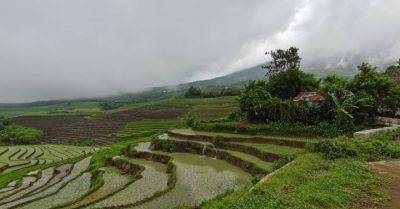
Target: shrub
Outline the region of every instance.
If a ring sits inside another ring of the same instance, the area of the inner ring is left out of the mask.
[[[213,137],[213,144],[219,144],[223,143],[224,137],[221,135],[217,135]]]
[[[286,71],[282,71],[278,73],[271,75],[267,84],[267,87],[272,96],[283,99],[292,99],[297,93],[305,91],[313,91],[318,89],[319,83],[315,78],[313,74],[309,74],[304,72],[297,68],[293,68],[295,69],[290,69]]]
[[[400,145],[396,140],[392,140],[400,136],[400,131],[398,130],[396,131],[384,132],[367,138],[365,137],[354,138],[344,137],[340,137],[333,139],[327,139],[322,141],[315,144],[311,144],[308,149],[313,152],[317,152],[322,154],[328,159],[334,159],[352,157],[358,157],[367,160],[377,160],[395,158],[400,158]]]
[[[194,125],[198,122],[197,121],[195,118],[190,115],[188,115],[185,122],[187,126],[191,127],[196,126]]]
[[[305,136],[303,137],[321,136],[330,138],[342,135],[347,133],[346,130],[342,130],[328,123],[324,122],[314,125],[307,125],[300,123],[294,123],[274,122],[266,124],[250,124],[240,123],[236,121],[225,120],[225,121],[219,120],[221,121],[199,122],[192,128],[196,130],[209,131],[219,131],[234,132],[256,134],[283,135],[281,136]]]
[[[40,130],[32,128],[15,125],[8,125],[7,127],[6,125],[2,131],[0,131],[0,142],[2,142],[6,144],[18,145],[27,144],[33,144],[37,143],[37,138],[41,137],[44,133]]]

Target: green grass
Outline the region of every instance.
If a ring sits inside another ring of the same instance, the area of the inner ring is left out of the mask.
[[[177,128],[182,127],[184,127],[184,123],[183,120],[179,119],[145,119],[147,120],[142,120],[131,122],[126,125],[123,130],[117,132],[116,136],[121,139],[136,139],[141,137],[145,137],[160,133],[166,132],[168,130]]]
[[[12,124],[12,125],[5,126],[3,130],[0,131],[0,142],[4,144],[11,144],[15,145],[28,144],[33,144],[37,143],[37,138],[41,137],[44,133],[40,130],[34,128],[17,125]]]
[[[381,200],[382,196],[374,188],[378,180],[372,176],[364,162],[354,159],[344,159],[333,161],[329,161],[317,154],[307,154],[298,158],[289,166],[277,173],[269,180],[254,187],[252,190],[248,187],[208,202],[204,204],[204,209],[242,209],[267,209],[294,208],[298,209],[319,208],[350,208],[356,198],[363,197],[368,197],[377,200]]]
[[[30,104],[0,105],[0,115],[7,117],[11,117],[23,115],[45,116],[50,115],[91,115],[100,112],[97,102],[63,102],[61,103],[45,105],[35,104]]]
[[[142,138],[132,141],[123,141],[111,144],[111,145],[93,154],[91,160],[89,171],[96,174],[97,170],[102,167],[105,167],[105,160],[112,157],[121,155],[123,154],[123,150],[131,144],[133,146],[138,143],[141,142],[148,141],[151,139],[149,138]],[[92,179],[91,189],[92,188],[97,188],[101,186],[104,182],[100,175],[94,175],[94,179]]]
[[[272,139],[291,140],[296,141],[313,142],[317,142],[322,140],[322,138],[316,137],[290,137],[280,136],[262,135],[258,135],[240,134],[232,133],[218,132],[214,132],[196,131],[189,129],[175,129],[177,130],[172,130],[173,132],[190,135],[199,135],[212,136],[214,137],[219,135],[225,137],[230,138],[228,137],[246,138],[257,137],[261,138]]]
[[[111,113],[115,112],[141,108],[146,109],[183,109],[188,110],[188,114],[201,120],[207,120],[227,117],[230,113],[238,109],[238,104],[237,97],[220,97],[216,98],[181,98],[167,99],[158,101],[142,103],[137,103],[127,104],[119,108],[107,111],[105,113]]]
[[[229,153],[234,156],[244,160],[250,162],[254,164],[258,167],[268,172],[272,171],[274,163],[264,161],[252,155],[241,152],[229,150],[222,149],[218,149],[218,150],[222,150]]]
[[[235,143],[233,144],[238,144],[256,148],[257,149],[261,151],[266,152],[282,155],[296,155],[300,153],[304,152],[304,149],[297,148],[285,146],[270,144],[251,143]]]

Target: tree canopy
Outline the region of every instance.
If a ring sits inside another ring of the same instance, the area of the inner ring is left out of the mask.
[[[278,49],[274,51],[268,51],[264,54],[271,56],[272,60],[267,63],[267,64],[262,67],[266,69],[267,69],[267,75],[272,75],[272,74],[284,71],[291,69],[296,69],[300,67],[301,58],[298,54],[299,49],[295,47],[289,47],[291,48],[285,50],[283,49]]]

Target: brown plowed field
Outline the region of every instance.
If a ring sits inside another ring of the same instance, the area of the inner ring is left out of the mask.
[[[95,144],[106,144],[116,141],[115,133],[123,128],[126,123],[137,120],[146,119],[165,119],[176,118],[180,116],[185,112],[181,109],[133,109],[135,110],[130,110],[107,114],[103,116],[94,118],[88,118],[77,116],[24,116],[13,118],[12,122],[21,125],[33,127],[44,131],[45,135],[38,140],[49,143],[63,142],[69,142],[78,139],[90,138]]]

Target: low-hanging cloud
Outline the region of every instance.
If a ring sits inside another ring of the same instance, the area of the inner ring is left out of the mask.
[[[10,102],[87,97],[95,97],[142,90],[154,86],[171,85],[190,80],[203,79],[224,74],[262,63],[265,59],[264,51],[272,49],[288,47],[294,45],[300,48],[305,66],[317,63],[323,70],[339,67],[351,67],[356,61],[365,60],[377,65],[392,62],[400,56],[400,14],[398,10],[400,4],[399,0],[320,0],[316,1],[298,0],[269,1],[263,0],[145,0],[10,0],[1,0],[0,5],[0,102]]]

